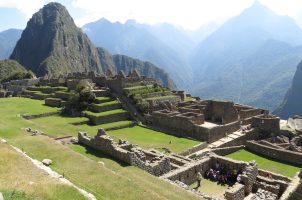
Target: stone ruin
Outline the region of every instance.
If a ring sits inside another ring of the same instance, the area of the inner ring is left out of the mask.
[[[102,152],[118,160],[126,163],[130,165],[136,166],[144,170],[153,175],[158,176],[166,173],[170,171],[172,167],[169,158],[158,152],[154,151],[149,151],[143,150],[137,146],[129,143],[126,141],[119,141],[119,143],[114,142],[111,137],[107,135],[103,129],[99,129],[97,134],[94,138],[90,138],[87,133],[79,132],[78,137],[78,142],[85,145]]]
[[[152,113],[146,116],[146,120],[149,125],[168,130],[172,134],[183,137],[188,137],[200,140],[206,141],[209,143],[213,142],[221,138],[225,137],[225,135],[233,132],[239,130],[241,126],[251,124],[252,127],[256,127],[262,131],[266,129],[268,131],[281,129],[276,124],[280,119],[274,116],[270,118],[266,117],[268,112],[267,110],[236,104],[227,101],[207,100],[194,100],[196,101],[179,102],[165,109],[152,112]],[[257,120],[261,118],[261,121]]]
[[[249,199],[260,200],[264,200],[268,199],[275,200],[279,199],[286,200],[297,200],[300,198],[292,198],[302,194],[301,176],[297,175],[294,179],[292,179],[276,174],[258,169],[256,162],[242,162],[219,156],[213,153],[208,153],[201,158],[184,166],[183,167],[169,172],[161,176],[163,178],[175,184],[204,198],[210,200],[220,199],[233,200],[243,200],[249,195]],[[214,197],[195,190],[190,187],[191,184],[197,181],[197,173],[200,172],[204,175],[204,173],[214,166],[217,161],[221,164],[225,165],[230,170],[236,170],[241,173],[241,182],[236,182],[233,186],[229,186],[226,190],[223,198],[219,197]],[[268,173],[270,173],[270,177],[266,177]]]

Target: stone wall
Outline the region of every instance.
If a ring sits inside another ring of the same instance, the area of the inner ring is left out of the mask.
[[[192,147],[192,148],[186,150],[180,153],[179,154],[179,155],[186,156],[187,156],[203,149],[207,147],[208,144],[206,142],[202,142],[204,143],[201,143]]]
[[[207,106],[205,112],[205,116],[206,120],[211,120],[211,121],[223,124],[226,124],[231,123],[238,120],[238,113],[234,106],[234,103],[232,102],[224,101],[208,100],[207,102]]]
[[[78,139],[79,143],[83,144],[92,148],[98,150],[119,160],[131,165],[136,166],[144,170],[153,175],[158,176],[165,174],[171,170],[171,166],[169,158],[161,154],[157,154],[153,152],[149,152],[145,151],[140,148],[125,141],[121,141],[118,145],[112,138],[105,133],[103,129],[99,129],[98,133],[94,138],[90,138],[86,133],[79,132]]]
[[[121,113],[117,113],[104,116],[100,116],[89,114],[85,114],[88,119],[89,117],[90,122],[94,124],[95,125],[103,124],[108,123],[116,122],[117,121],[121,121],[125,120],[129,118],[129,113],[127,112],[123,112]]]
[[[299,153],[287,150],[277,149],[260,144],[254,141],[247,141],[246,143],[246,147],[247,149],[264,156],[282,161],[298,165],[302,165],[302,153]]]
[[[226,136],[224,135],[227,133],[229,134],[238,130],[239,130],[240,126],[240,122],[238,121],[236,121],[228,124],[226,124],[217,126],[210,129],[209,131],[208,140],[207,138],[208,143],[211,143],[220,139]]]
[[[34,119],[44,117],[46,117],[59,114],[61,112],[57,111],[54,111],[56,112],[50,112],[38,114],[32,115],[27,115],[25,114],[21,116],[25,119]]]
[[[244,200],[245,196],[244,189],[244,185],[240,184],[241,183],[236,183],[236,184],[232,186],[232,187],[227,190],[226,189],[225,196],[226,200]]]
[[[89,106],[89,110],[93,111],[94,112],[103,112],[116,109],[122,108],[122,107],[121,103],[118,102],[113,104],[108,105],[96,104],[92,104]]]
[[[228,147],[218,148],[212,149],[212,152],[216,153],[217,155],[224,156],[230,154],[239,150],[244,149],[244,145],[240,145],[242,146],[234,146]]]
[[[269,135],[271,133],[279,133],[280,131],[280,118],[275,116],[269,115],[265,115],[263,116],[256,116],[252,118],[252,124],[251,124],[253,128],[257,128],[260,132],[264,134],[264,137]]]
[[[61,99],[51,98],[46,98],[45,101],[45,105],[53,107],[60,107],[61,105]]]

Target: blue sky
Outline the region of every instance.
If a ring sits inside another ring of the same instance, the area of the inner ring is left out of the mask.
[[[87,23],[98,20],[103,17],[113,21],[119,21],[123,23],[129,19],[134,19],[142,23],[152,24],[166,22],[181,26],[187,29],[193,30],[205,25],[212,23],[221,23],[234,16],[237,15],[245,9],[253,4],[255,0],[58,0],[58,2],[64,5],[68,10],[78,26],[80,27]],[[0,31],[12,28],[25,28],[27,22],[32,15],[51,0],[0,0]],[[258,1],[267,6],[279,14],[284,15],[288,15],[296,20],[297,24],[302,25],[302,0],[260,0]]]

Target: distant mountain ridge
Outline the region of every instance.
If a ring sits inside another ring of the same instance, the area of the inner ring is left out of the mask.
[[[176,38],[170,35],[170,41],[167,40],[164,42],[154,35],[162,35],[166,34],[165,29],[161,29],[161,27],[155,27],[142,24],[139,24],[133,20],[129,20],[124,24],[118,23],[120,22],[112,23],[104,18],[94,22],[84,25],[83,29],[95,45],[103,47],[107,49],[114,54],[125,54],[136,58],[145,60],[153,63],[170,74],[171,77],[179,88],[186,88],[190,86],[192,75],[191,69],[185,56],[182,52],[190,52],[185,49],[193,47],[189,38],[174,29],[174,27],[170,25],[162,25],[174,31],[174,36],[177,34],[178,38],[176,42],[172,41]]]
[[[231,100],[237,102],[248,104],[273,110],[280,104],[287,89],[290,85],[296,66],[302,57],[301,45],[302,43],[302,30],[297,26],[293,20],[288,17],[278,15],[256,1],[250,8],[248,8],[239,15],[229,20],[203,41],[198,46],[190,58],[194,76],[194,85],[191,90],[192,94],[200,96],[203,98],[214,98]]]
[[[273,113],[278,115],[284,119],[288,119],[289,117],[293,117],[294,115],[298,115],[302,116],[302,60],[297,67],[291,86],[287,92],[283,101],[279,107]]]
[[[137,69],[144,75],[149,76],[149,75],[165,84],[165,86],[174,88],[175,84],[165,72],[154,65],[150,63],[141,61],[128,57],[124,56],[123,59],[129,61],[119,64],[115,63],[111,64],[116,59],[112,59],[119,56],[112,56],[106,53],[107,59],[102,59],[100,52],[91,42],[87,36],[83,33],[81,29],[77,27],[65,7],[58,3],[49,3],[37,12],[33,16],[29,21],[18,42],[10,58],[15,60],[29,69],[39,76],[44,76],[46,73],[56,77],[62,74],[66,74],[70,72],[83,72],[94,71],[98,73],[104,73],[107,65],[112,67],[116,72],[116,68],[124,68],[128,70]],[[143,69],[145,66],[148,70]]]
[[[3,59],[8,59],[11,54],[17,42],[21,36],[22,30],[16,29],[10,29],[0,32],[0,60]]]

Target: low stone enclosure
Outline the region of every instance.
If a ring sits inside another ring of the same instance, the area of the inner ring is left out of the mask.
[[[250,163],[238,161],[219,156],[213,153],[209,153],[200,159],[181,168],[162,175],[161,178],[167,179],[177,185],[202,197],[205,199],[216,199],[239,200],[243,200],[247,195],[252,199],[264,199],[262,200],[271,199],[299,199],[294,196],[300,195],[301,191],[301,177],[297,175],[292,179],[276,174],[272,173],[270,178],[266,178],[267,172],[262,170],[258,170],[256,162],[250,162]],[[219,162],[222,165],[227,166],[228,170],[236,170],[241,173],[241,183],[237,182],[232,186],[229,187],[225,192],[224,197],[212,197],[208,195],[190,188],[190,185],[197,181],[197,173],[201,172],[204,177],[205,172],[215,167],[215,163]]]
[[[78,137],[78,141],[79,143],[97,150],[112,157],[113,158],[126,163],[130,165],[136,166],[146,171],[151,174],[156,176],[160,176],[174,169],[180,168],[193,160],[177,155],[171,155],[167,156],[155,150],[144,150],[137,146],[121,140],[117,143],[109,136],[105,132],[103,129],[99,129],[97,134],[94,138],[90,138],[87,133],[79,132]]]

